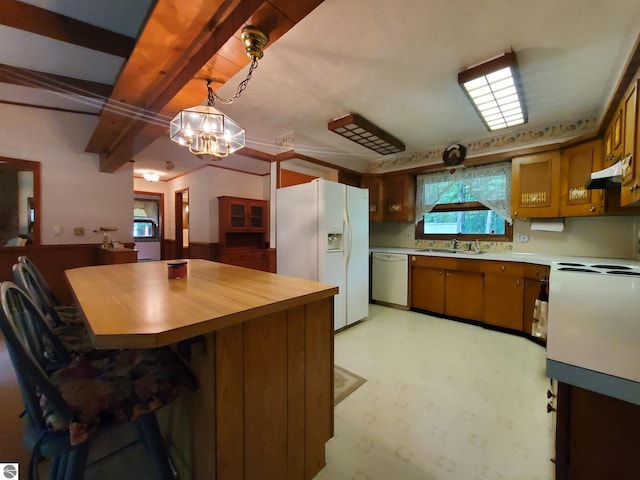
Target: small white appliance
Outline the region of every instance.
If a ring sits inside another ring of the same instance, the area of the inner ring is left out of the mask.
[[[369,272],[369,213],[368,190],[320,179],[316,179],[307,183],[278,189],[276,196],[276,223],[277,273],[339,286],[339,292],[334,298],[334,331],[368,317]]]

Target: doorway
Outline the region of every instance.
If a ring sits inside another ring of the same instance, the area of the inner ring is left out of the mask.
[[[175,258],[189,258],[189,188],[175,192],[175,235],[176,239],[175,250]]]
[[[138,256],[138,261],[149,261],[160,260],[164,258],[164,194],[160,193],[138,191],[134,191],[133,220],[133,235]]]

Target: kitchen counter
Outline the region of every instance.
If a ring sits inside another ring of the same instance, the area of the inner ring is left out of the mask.
[[[504,251],[484,251],[478,254],[470,254],[462,252],[425,251],[424,249],[393,247],[370,247],[369,251],[372,253],[391,253],[411,255],[418,255],[448,257],[482,260],[489,260],[519,262],[550,266],[554,262],[589,263],[602,262],[600,263],[614,262],[619,264],[640,266],[640,262],[632,259],[617,259],[602,257],[591,257],[541,254],[537,253],[527,253]]]

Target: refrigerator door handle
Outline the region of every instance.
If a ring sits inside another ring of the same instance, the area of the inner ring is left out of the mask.
[[[352,242],[352,228],[347,209],[345,208],[343,217],[346,228],[347,238],[346,237],[347,245],[345,246],[346,254],[346,262],[348,262],[351,254]]]

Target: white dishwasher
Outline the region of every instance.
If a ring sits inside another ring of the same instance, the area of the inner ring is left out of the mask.
[[[384,303],[407,307],[408,305],[408,255],[401,254],[379,253],[372,253],[372,300]]]

